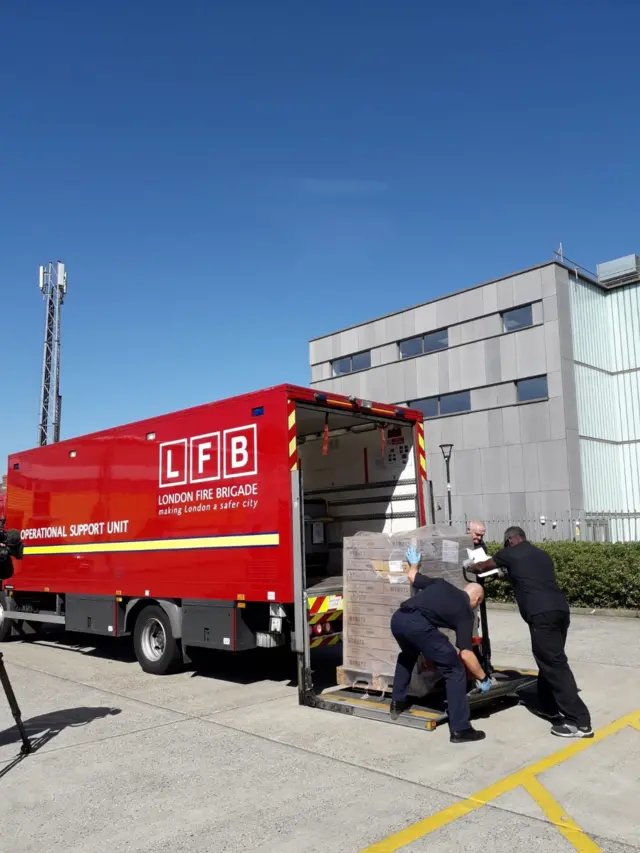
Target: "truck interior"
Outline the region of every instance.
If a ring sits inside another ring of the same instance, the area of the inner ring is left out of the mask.
[[[345,411],[308,403],[299,403],[296,410],[299,467],[301,475],[304,504],[307,586],[319,583],[342,587],[342,552],[343,538],[361,531],[394,533],[414,529],[419,525],[418,481],[414,444],[414,423],[400,418],[386,418],[361,410]]]

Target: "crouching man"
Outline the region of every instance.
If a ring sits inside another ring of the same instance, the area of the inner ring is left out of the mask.
[[[392,617],[391,630],[400,648],[394,676],[391,709],[391,715],[395,720],[408,706],[408,691],[414,667],[420,654],[433,663],[443,675],[445,682],[451,743],[461,743],[483,740],[486,733],[474,729],[470,724],[466,667],[475,679],[481,691],[486,692],[492,685],[473,652],[474,609],[483,601],[484,591],[480,584],[469,584],[462,591],[443,579],[430,578],[417,572],[421,556],[411,547],[406,554],[409,565],[409,579],[417,593],[402,604]],[[455,631],[457,649],[453,646],[439,628],[447,628]]]

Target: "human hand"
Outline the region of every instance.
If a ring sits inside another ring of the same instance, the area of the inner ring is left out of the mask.
[[[417,552],[415,547],[412,546],[407,549],[406,554],[406,559],[410,566],[416,566],[420,564],[421,558],[421,554]]]
[[[491,679],[487,676],[482,680],[476,680],[476,686],[480,691],[483,695],[488,692],[492,685]]]

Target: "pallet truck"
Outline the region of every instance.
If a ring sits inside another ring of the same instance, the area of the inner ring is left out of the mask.
[[[294,649],[297,658],[298,696],[300,705],[431,731],[448,719],[446,698],[442,682],[422,699],[416,699],[410,708],[393,720],[390,715],[391,696],[388,689],[373,689],[371,683],[355,684],[345,688],[332,688],[319,694],[314,689],[310,657],[310,642],[307,621],[307,597],[304,585],[304,566],[299,564],[295,572],[295,597],[296,603]],[[512,704],[517,701],[519,692],[525,688],[531,689],[536,683],[538,672],[529,670],[496,667],[492,663],[491,646],[486,604],[483,600],[479,608],[480,635],[474,638],[474,650],[485,672],[492,678],[493,686],[483,694],[470,682],[468,696],[472,718],[501,702]],[[463,569],[465,581],[482,583],[498,573],[494,570],[472,577]]]

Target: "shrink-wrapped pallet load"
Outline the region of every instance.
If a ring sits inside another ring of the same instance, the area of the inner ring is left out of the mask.
[[[435,525],[393,535],[365,532],[344,539],[344,570],[343,665],[338,672],[340,684],[366,685],[378,690],[388,690],[391,686],[399,649],[390,629],[390,620],[395,611],[412,593],[407,573],[406,550],[413,546],[422,556],[420,571],[427,576],[443,578],[461,589],[465,584],[461,563],[468,558],[467,549],[473,549],[472,538],[462,530],[453,527]],[[440,678],[434,666],[420,657],[413,676],[410,693],[422,697],[433,688]],[[455,642],[454,632],[442,629],[444,633]]]

